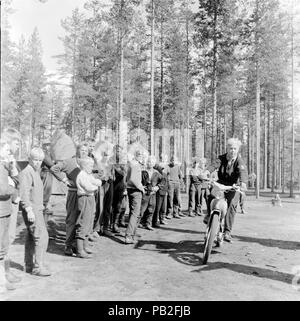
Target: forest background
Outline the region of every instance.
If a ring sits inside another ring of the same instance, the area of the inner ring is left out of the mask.
[[[289,189],[292,197],[294,189],[299,189],[300,175],[300,110],[299,106],[300,88],[300,4],[298,0],[281,1],[275,0],[202,0],[198,1],[178,0],[84,0],[61,20],[62,33],[58,35],[62,50],[55,53],[51,59],[56,61],[58,68],[49,72],[45,66],[43,48],[48,38],[41,39],[38,26],[34,28],[29,36],[15,35],[13,17],[17,12],[20,0],[3,0],[1,5],[1,129],[12,127],[20,131],[27,147],[51,139],[57,126],[63,126],[76,142],[95,136],[99,129],[106,127],[118,132],[120,121],[126,120],[130,130],[141,129],[150,135],[149,152],[153,151],[153,133],[155,129],[203,130],[203,155],[213,164],[217,155],[225,152],[226,140],[230,137],[238,137],[243,143],[242,153],[247,165],[248,173],[259,174],[258,189],[282,190]],[[42,6],[45,10],[57,0],[28,0],[29,5]],[[196,152],[191,148],[191,156]]]

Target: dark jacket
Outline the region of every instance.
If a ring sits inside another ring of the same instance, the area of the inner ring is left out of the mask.
[[[155,169],[159,172],[161,176],[160,179],[159,184],[158,182],[159,192],[158,190],[159,195],[166,195],[168,192],[168,176],[166,172],[164,172],[162,167],[158,165],[155,165],[154,168]]]
[[[224,185],[230,186],[229,185],[244,183],[247,183],[248,177],[246,167],[240,155],[239,154],[233,164],[230,168],[227,168],[228,165],[227,154],[222,154],[224,155],[219,156],[219,158],[221,162],[218,172],[218,182]]]
[[[151,195],[149,194],[153,191],[153,187],[157,186],[159,183],[161,178],[161,174],[156,170],[154,170],[150,178],[149,175],[148,171],[144,170],[142,170],[142,183],[145,188],[146,195]]]

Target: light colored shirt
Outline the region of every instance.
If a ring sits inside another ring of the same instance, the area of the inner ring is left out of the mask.
[[[127,179],[126,177],[127,183],[127,188],[132,189],[137,189],[141,191],[145,190],[142,184],[142,180],[141,165],[135,160],[133,160],[128,163]]]
[[[40,173],[33,168],[29,163],[19,174],[20,180],[20,199],[21,206],[27,211],[31,208],[34,212],[38,212],[43,210],[43,183],[40,177]]]
[[[76,179],[77,191],[77,195],[93,195],[99,186],[101,186],[102,182],[100,179],[95,178],[92,174],[88,174],[87,172],[83,171],[81,171],[78,175]]]
[[[170,182],[177,182],[179,183],[182,177],[182,173],[179,166],[175,164],[174,166],[170,166],[170,164],[166,169],[166,173],[167,171],[168,177]]]

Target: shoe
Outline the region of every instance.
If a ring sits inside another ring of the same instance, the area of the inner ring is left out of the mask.
[[[53,216],[53,211],[52,211],[48,208],[47,208],[43,210],[43,214],[51,216],[52,214]]]
[[[10,283],[17,283],[21,281],[21,278],[17,276],[12,272],[11,273],[10,264],[10,259],[4,259],[4,264],[5,274],[6,280]]]
[[[145,229],[153,231],[154,229],[155,228],[151,227],[148,223],[145,227]]]
[[[89,247],[89,243],[88,240],[84,240],[83,244],[83,248],[86,253],[88,254],[92,254],[95,252]]]
[[[194,216],[196,215],[191,212],[189,212],[188,216],[191,217],[196,217]]]
[[[127,244],[134,244],[135,243],[134,239],[129,237],[125,237],[125,239],[124,243]]]
[[[41,267],[39,268],[33,268],[32,273],[32,275],[45,277],[50,276],[51,276],[51,274],[45,267]]]
[[[195,214],[198,216],[202,216],[203,215],[202,211],[199,211]]]
[[[174,218],[181,219],[181,217],[177,214],[173,215]]]
[[[155,228],[160,228],[160,224],[158,223],[156,223],[151,226]]]
[[[167,219],[172,219],[172,216],[171,215],[167,215],[166,218]]]
[[[186,215],[180,212],[178,215],[181,217],[185,217]]]
[[[110,231],[108,229],[104,229],[102,234],[105,236],[110,237],[114,237],[114,234]]]
[[[88,259],[92,258],[92,256],[86,252],[85,253],[84,246],[84,240],[80,239],[76,239],[77,247],[77,252],[76,257],[81,258]]]
[[[209,220],[209,216],[210,215],[206,214],[203,220],[203,223],[207,225]]]
[[[161,220],[160,223],[162,225],[168,225],[168,224],[165,220]]]
[[[94,231],[92,235],[93,238],[98,239],[100,238],[99,233],[96,231]]]
[[[144,226],[144,225],[140,223],[139,225],[138,223],[138,228],[143,228]]]
[[[16,288],[12,283],[7,281],[5,284],[5,286],[6,290],[12,291],[10,290],[16,290]]]
[[[230,232],[226,231],[228,232],[225,232],[224,236],[224,240],[227,242],[232,242],[232,238]]]
[[[243,209],[241,209],[241,214],[246,214],[246,211]]]
[[[7,273],[6,274],[6,280],[10,283],[17,283],[21,282],[22,278],[15,275],[11,272]]]
[[[65,250],[64,252],[66,256],[73,256],[77,252],[75,247],[73,246],[67,246],[66,245]]]
[[[89,241],[92,242],[97,242],[98,240],[99,239],[93,236],[91,234],[88,238]]]
[[[114,224],[113,227],[113,232],[116,233],[120,233],[120,229],[119,229],[117,224]]]

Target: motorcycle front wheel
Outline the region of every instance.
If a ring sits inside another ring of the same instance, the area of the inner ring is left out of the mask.
[[[219,213],[214,213],[210,214],[212,215],[211,219],[209,223],[210,224],[208,234],[206,239],[204,251],[203,256],[203,264],[206,264],[208,260],[210,254],[218,231],[219,231]]]

